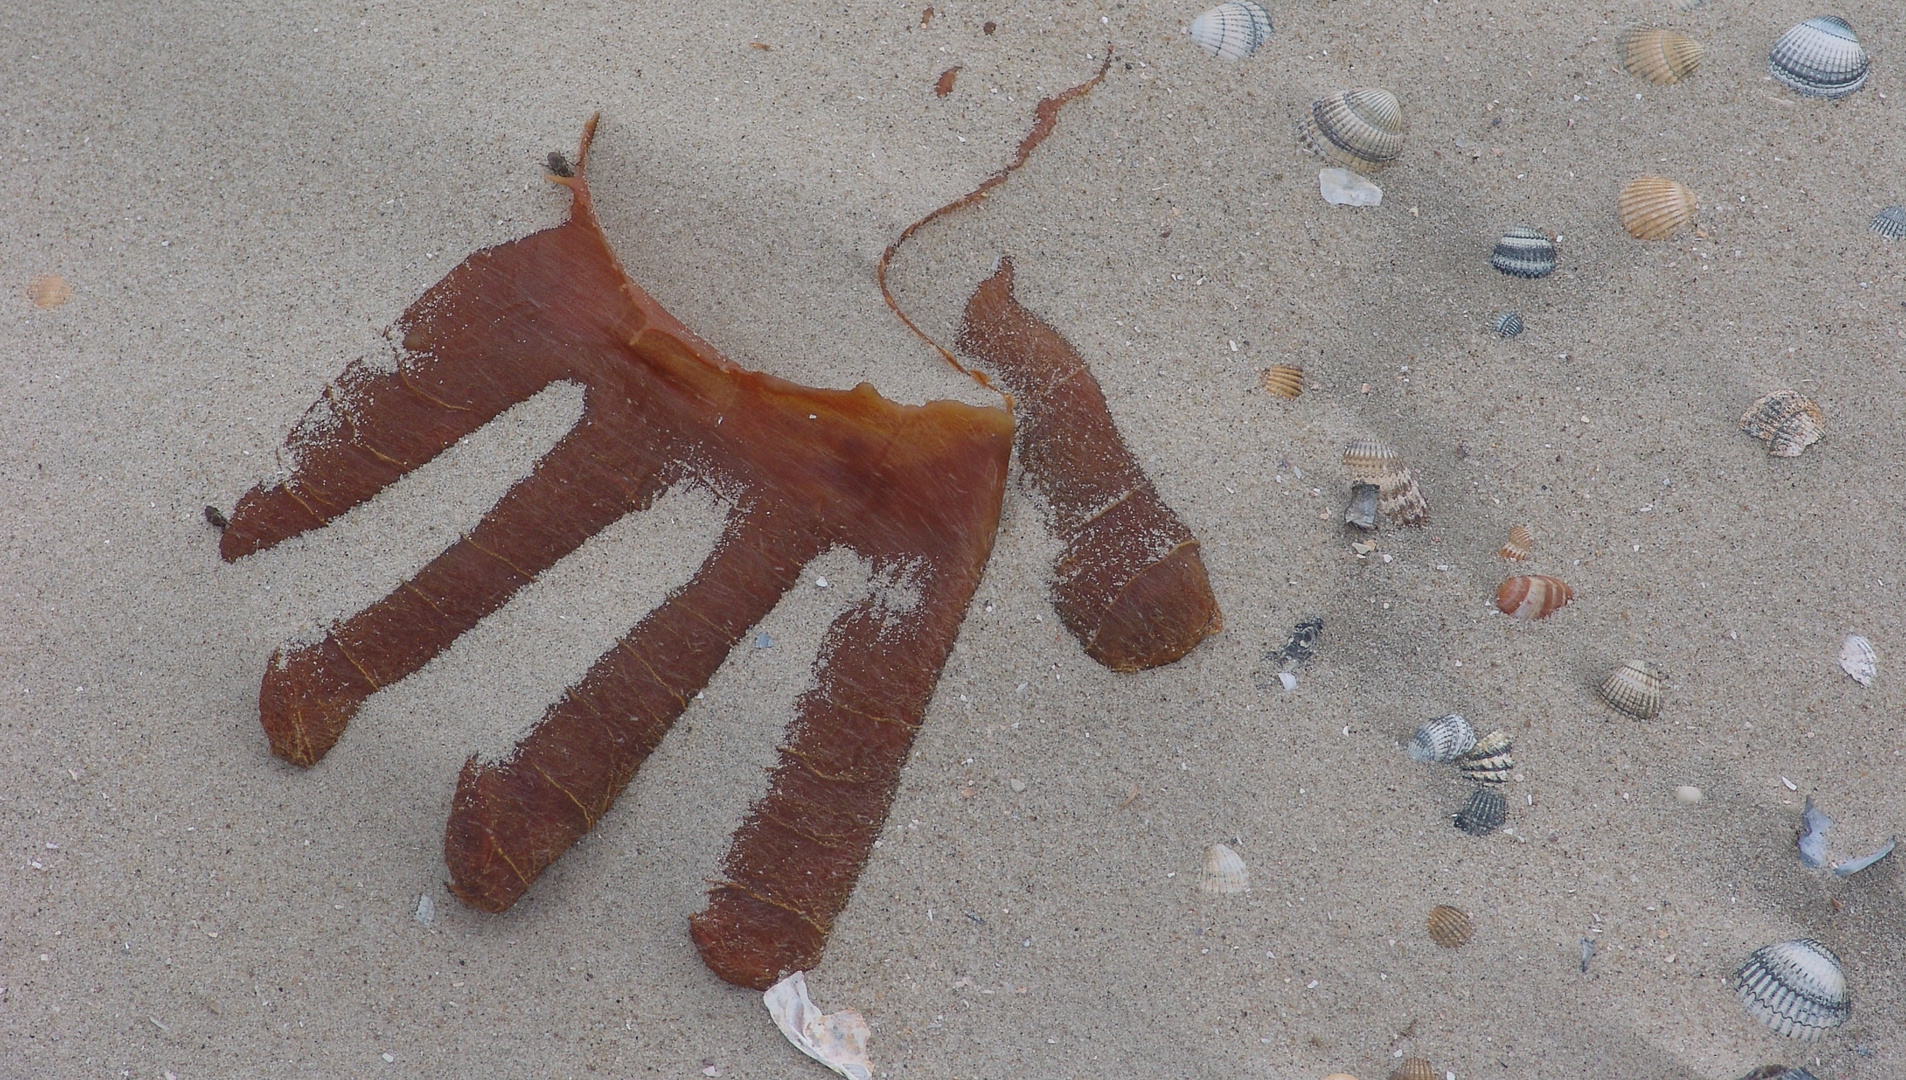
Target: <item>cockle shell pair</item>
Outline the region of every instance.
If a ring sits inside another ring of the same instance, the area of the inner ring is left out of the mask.
[[[1515,765],[1511,739],[1504,731],[1496,730],[1479,739],[1468,721],[1459,714],[1449,714],[1426,722],[1417,729],[1406,749],[1407,756],[1420,763],[1455,764],[1466,779],[1485,784],[1500,784],[1509,781]]]
[[[1329,161],[1360,174],[1369,174],[1387,167],[1399,157],[1404,147],[1403,124],[1399,100],[1390,91],[1362,86],[1314,102],[1309,115],[1296,124],[1296,135],[1301,145]]]

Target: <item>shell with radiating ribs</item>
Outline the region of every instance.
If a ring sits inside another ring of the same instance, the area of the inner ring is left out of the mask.
[[[1740,418],[1741,430],[1767,443],[1770,456],[1797,457],[1807,447],[1818,441],[1826,432],[1824,413],[1817,404],[1793,391],[1789,389],[1772,392],[1757,400]]]
[[[1547,575],[1518,575],[1505,580],[1497,589],[1496,604],[1501,612],[1515,618],[1527,620],[1542,619],[1560,609],[1574,598],[1574,590],[1559,578]]]
[[[1296,399],[1303,391],[1303,368],[1298,365],[1275,365],[1260,372],[1260,383],[1263,389],[1272,394],[1288,399]]]
[[[1403,124],[1399,101],[1391,92],[1378,88],[1361,87],[1350,89],[1313,103],[1310,114],[1296,124],[1296,134],[1301,145],[1329,161],[1361,174],[1369,174],[1391,165],[1401,153],[1404,145]]]
[[[1532,558],[1533,538],[1531,531],[1523,524],[1510,527],[1507,539],[1497,553],[1500,557],[1515,561],[1526,561]]]
[[[1625,185],[1618,198],[1618,216],[1623,229],[1636,239],[1649,240],[1667,239],[1690,223],[1697,205],[1694,193],[1682,183],[1662,177],[1642,176]]]
[[[1840,961],[1830,949],[1808,938],[1778,942],[1754,951],[1736,973],[1738,997],[1749,1014],[1776,1033],[1796,1039],[1813,1040],[1846,1022],[1850,1015],[1850,996]]]
[[[1680,82],[1700,67],[1705,58],[1705,49],[1698,41],[1679,31],[1653,27],[1635,27],[1624,31],[1617,37],[1617,51],[1627,72],[1655,85],[1668,85]]]
[[[1388,445],[1374,439],[1364,439],[1351,442],[1344,451],[1343,460],[1354,484],[1373,484],[1379,488],[1377,509],[1399,525],[1420,527],[1429,524],[1429,508],[1401,456]]]
[[[1664,677],[1660,670],[1643,660],[1631,659],[1613,669],[1597,686],[1600,696],[1611,706],[1629,715],[1642,719],[1651,719],[1658,715],[1662,703]]]

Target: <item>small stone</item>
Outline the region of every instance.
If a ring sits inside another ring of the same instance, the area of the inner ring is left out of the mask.
[[[394,1063],[395,1059],[393,1054],[386,1052],[381,1055],[383,1061],[387,1063]]]
[[[1686,805],[1696,805],[1704,800],[1704,793],[1701,788],[1689,785],[1683,785],[1676,788],[1674,794],[1677,801]]]
[[[1016,778],[1009,780],[1009,785],[1015,793],[1022,793],[1026,790],[1028,785],[1024,780]]]
[[[755,637],[754,646],[757,649],[768,649],[774,646],[774,640],[768,633],[760,633]]]
[[[1374,207],[1381,204],[1383,193],[1381,188],[1370,180],[1352,171],[1341,168],[1326,168],[1319,172],[1320,192],[1325,201],[1334,205],[1344,205],[1356,207]]]
[[[815,582],[815,587],[824,589],[829,587],[829,581],[824,577],[818,577]]]

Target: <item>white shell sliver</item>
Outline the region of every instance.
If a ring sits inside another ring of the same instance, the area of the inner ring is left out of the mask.
[[[1236,60],[1250,56],[1268,39],[1273,29],[1271,16],[1263,6],[1251,0],[1230,0],[1197,16],[1186,30],[1187,35],[1208,54],[1221,59]]]
[[[1877,658],[1872,645],[1868,639],[1859,635],[1849,635],[1845,640],[1839,655],[1839,664],[1842,670],[1862,686],[1870,686],[1877,674]]]

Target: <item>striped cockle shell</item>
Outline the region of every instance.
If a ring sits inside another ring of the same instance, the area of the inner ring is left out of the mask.
[[[1762,1066],[1740,1078],[1740,1080],[1817,1080],[1812,1073],[1802,1067],[1789,1067],[1778,1064]]]
[[[1768,56],[1769,72],[1778,80],[1800,94],[1835,99],[1852,94],[1863,86],[1868,76],[1869,58],[1846,20],[1833,16],[1815,16],[1788,30],[1775,42]]]
[[[1503,339],[1515,339],[1524,329],[1523,320],[1517,312],[1510,311],[1497,314],[1491,322],[1491,330]]]
[[[1468,721],[1460,715],[1452,713],[1426,722],[1418,727],[1406,749],[1406,753],[1412,760],[1422,763],[1449,763],[1455,761],[1474,748],[1477,742],[1476,734]]]
[[[1507,231],[1496,244],[1491,259],[1491,264],[1502,273],[1523,278],[1542,278],[1553,272],[1556,266],[1557,247],[1554,235],[1549,231],[1526,226],[1520,226]]]
[[[1474,836],[1485,836],[1505,824],[1507,801],[1496,788],[1479,788],[1471,796],[1463,808],[1455,815],[1453,825]]]
[[[1807,938],[1775,943],[1754,951],[1736,972],[1737,992],[1748,1013],[1777,1034],[1810,1041],[1845,1023],[1850,1015],[1850,995],[1838,957],[1827,947]]]
[[[1631,659],[1614,668],[1597,686],[1600,696],[1610,705],[1624,713],[1642,719],[1651,719],[1658,715],[1662,703],[1664,676],[1660,670],[1643,660]]]
[[[1515,561],[1526,561],[1532,558],[1533,536],[1527,526],[1518,524],[1511,527],[1506,540],[1497,553],[1500,557]]]
[[[1196,16],[1185,31],[1192,41],[1213,57],[1230,60],[1242,59],[1251,55],[1268,39],[1273,30],[1271,15],[1262,5],[1251,0],[1230,0]]]
[[[1527,620],[1542,619],[1563,607],[1574,598],[1574,590],[1560,579],[1546,575],[1518,575],[1505,580],[1497,589],[1496,604],[1501,612],[1515,618]]]
[[[1388,445],[1373,439],[1362,439],[1350,442],[1343,455],[1344,465],[1350,473],[1353,484],[1375,484],[1379,489],[1377,509],[1398,525],[1425,527],[1430,519],[1428,506],[1400,455]]]
[[[74,287],[62,277],[56,274],[45,274],[34,277],[29,283],[27,293],[29,299],[38,309],[47,310],[59,307],[68,301],[74,293]]]
[[[1296,365],[1275,365],[1262,371],[1260,375],[1260,382],[1263,389],[1272,394],[1288,399],[1296,399],[1303,391],[1303,367]]]
[[[1336,164],[1365,175],[1386,168],[1401,154],[1404,144],[1403,125],[1399,101],[1391,92],[1378,88],[1361,87],[1350,89],[1313,103],[1310,114],[1296,124],[1297,139],[1307,149]]]
[[[1769,444],[1768,451],[1771,456],[1794,457],[1823,436],[1826,430],[1824,414],[1817,404],[1791,390],[1779,390],[1766,395],[1756,401],[1740,418],[1741,430]]]
[[[1504,731],[1496,730],[1479,739],[1473,747],[1457,761],[1458,768],[1466,778],[1478,783],[1499,784],[1508,782],[1515,766],[1510,738]]]
[[[1430,938],[1441,948],[1457,948],[1468,942],[1473,935],[1474,925],[1469,916],[1460,909],[1445,905],[1437,905],[1428,913],[1427,927]]]
[[[1226,844],[1213,844],[1206,852],[1199,886],[1202,892],[1221,895],[1245,892],[1249,887],[1249,871],[1240,855]]]
[[[1388,1080],[1443,1080],[1442,1074],[1438,1072],[1430,1061],[1420,1058],[1407,1058],[1389,1075]]]
[[[1679,31],[1653,27],[1635,27],[1624,31],[1616,38],[1617,51],[1627,72],[1652,84],[1665,85],[1677,83],[1692,74],[1702,64],[1706,51],[1698,41]]]
[[[1870,224],[1871,231],[1884,239],[1893,240],[1906,236],[1906,206],[1891,205],[1884,208],[1874,216]]]
[[[1870,686],[1877,674],[1877,659],[1875,651],[1869,639],[1860,635],[1849,635],[1844,641],[1839,656],[1839,664],[1842,670],[1862,686]]]
[[[1618,198],[1618,217],[1623,228],[1633,237],[1644,240],[1659,240],[1668,238],[1691,222],[1696,208],[1696,198],[1691,190],[1677,181],[1655,176],[1642,176],[1625,185]]]

